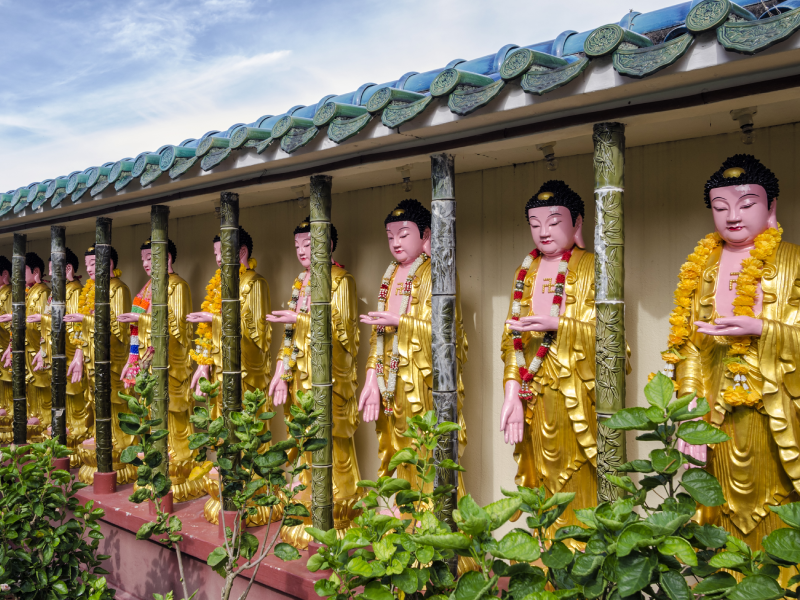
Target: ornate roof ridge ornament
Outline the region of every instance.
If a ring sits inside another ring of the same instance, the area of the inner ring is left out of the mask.
[[[71,196],[72,203],[76,203],[89,187],[87,185],[90,171],[95,167],[90,167],[81,172],[81,171],[74,172],[70,175],[66,189],[66,193]]]
[[[718,42],[729,51],[750,55],[760,52],[786,39],[800,28],[800,7],[772,17],[751,21],[728,21],[722,24],[716,31]]]
[[[159,153],[160,157],[159,167],[162,172],[169,172],[170,179],[175,179],[188,170],[197,160],[195,152],[195,147],[188,145],[197,140],[189,139],[177,146],[171,145],[167,145],[162,148]]]
[[[98,167],[93,167],[89,170],[86,185],[88,189],[90,187],[89,194],[92,198],[100,193],[111,183],[108,178],[115,163],[110,162]]]
[[[27,205],[27,197],[31,191],[26,187],[21,187],[13,192],[12,200],[13,212],[16,214],[22,211]]]
[[[244,124],[238,123],[233,125],[223,132],[217,132],[203,137],[197,144],[195,152],[196,157],[201,158],[201,168],[204,172],[210,170],[228,157],[231,153],[230,144],[230,137],[232,132]]]
[[[696,34],[718,28],[729,21],[738,22],[755,20],[754,15],[730,0],[702,0],[691,8],[686,18],[686,26],[689,31]]]
[[[613,53],[613,64],[616,71],[622,75],[634,78],[644,78],[668,67],[684,55],[695,39],[691,33],[686,33],[682,35],[657,45],[634,49],[619,49]]]
[[[13,194],[11,190],[7,193],[0,193],[0,217],[6,214],[13,209],[13,204]]]
[[[364,92],[371,87],[377,87],[375,83],[370,83],[361,85],[353,96],[352,103],[343,103],[330,100],[320,103],[313,120],[315,127],[320,128],[327,126],[327,134],[329,139],[338,144],[343,142],[361,131],[373,119],[373,114],[363,103]]]
[[[28,187],[29,193],[26,199],[25,206],[30,206],[32,211],[38,210],[46,200],[46,195],[47,188],[51,180],[46,180],[42,182],[30,184]],[[24,206],[19,207],[15,206],[15,212],[19,212],[26,207]]]
[[[45,195],[45,200],[49,199],[52,207],[58,206],[67,194],[67,191],[66,191],[70,176],[59,176],[49,182]]]
[[[108,183],[114,183],[115,190],[118,191],[122,189],[133,179],[132,172],[135,162],[133,158],[129,157],[115,162],[108,176]]]
[[[134,159],[134,165],[131,171],[131,178],[139,178],[140,186],[145,187],[154,181],[160,176],[162,172],[160,168],[160,148],[157,152],[142,152]]]
[[[599,27],[591,32],[584,42],[584,52],[588,58],[598,58],[612,54],[619,48],[626,49],[635,49],[653,46],[653,42],[649,38],[628,29],[624,29],[616,24],[610,24]]]
[[[270,126],[266,128],[270,130],[270,135],[262,140],[255,144],[256,152],[260,155],[275,142],[279,140],[291,127],[292,121],[285,122],[286,117],[291,117],[295,113],[301,109],[306,108],[305,105],[296,105],[283,114],[272,118]],[[278,124],[282,124],[281,129],[277,129]],[[311,121],[311,127],[314,121],[306,119],[306,121]],[[286,127],[285,131],[282,127]]]

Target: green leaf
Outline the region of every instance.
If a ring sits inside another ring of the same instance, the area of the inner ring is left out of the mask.
[[[246,531],[241,534],[240,553],[244,558],[248,560],[253,557],[257,553],[259,546],[259,540],[252,534]]]
[[[689,470],[684,474],[681,482],[683,486],[695,501],[705,506],[710,507],[719,506],[725,503],[725,501],[720,484],[714,476],[701,469],[694,468]]]
[[[727,595],[728,600],[777,600],[784,597],[784,591],[776,581],[770,577],[765,575],[754,575],[746,577],[734,588]]]
[[[410,490],[411,485],[409,481],[401,478],[391,478],[383,482],[379,489],[379,495],[387,497],[392,496],[398,492],[406,490]]]
[[[540,549],[536,540],[530,535],[519,530],[514,530],[507,534],[500,540],[492,540],[485,544],[485,549],[493,556],[500,559],[513,560],[519,562],[532,562],[538,559],[540,555]]]
[[[638,522],[631,524],[624,528],[617,539],[617,547],[616,552],[618,557],[623,557],[628,555],[633,551],[639,548],[651,546],[655,543],[653,531],[645,522]]]
[[[430,546],[424,545],[417,549],[416,553],[415,553],[418,561],[421,565],[425,565],[431,562],[433,558],[435,552],[434,548]]]
[[[421,534],[414,537],[414,540],[419,544],[432,546],[437,549],[464,550],[470,547],[471,542],[470,538],[460,533],[444,533],[440,534]]]
[[[694,537],[700,545],[706,548],[716,549],[724,546],[727,540],[727,533],[723,528],[707,524],[696,528],[693,532]]]
[[[660,372],[658,372],[654,378],[645,386],[645,396],[652,407],[653,406],[658,407],[665,410],[674,396],[675,389],[672,379]]]
[[[622,465],[616,470],[619,472],[632,472],[649,473],[653,472],[652,463],[648,460],[633,460]]]
[[[462,576],[459,580],[456,588],[451,597],[452,600],[480,600],[485,597],[487,597],[487,593],[492,589],[500,577],[496,575],[487,582],[481,573],[474,571],[470,571]]]
[[[363,596],[369,600],[393,600],[393,596],[388,587],[377,581],[371,581],[364,588]]]
[[[736,553],[724,551],[714,555],[708,562],[711,566],[716,568],[735,569],[741,569],[747,562],[745,558]]]
[[[572,568],[571,575],[578,578],[585,578],[591,576],[602,564],[606,556],[597,554],[577,553],[574,564]]]
[[[522,503],[522,498],[505,498],[488,505],[483,509],[489,517],[491,521],[491,530],[495,530],[507,522],[519,509]]]
[[[217,547],[210,554],[207,560],[207,563],[212,569],[218,567],[223,561],[227,560],[228,557],[224,549],[225,548]]]
[[[314,554],[309,557],[307,564],[307,569],[311,572],[317,572],[325,566],[326,561],[322,554]]]
[[[365,561],[362,557],[356,556],[349,561],[346,566],[347,572],[353,575],[364,577],[370,577],[372,574],[372,568],[369,563]]]
[[[402,573],[392,575],[391,580],[392,580],[392,584],[407,594],[412,594],[417,591],[418,583],[416,572],[409,568],[404,568]]]
[[[138,453],[142,453],[142,447],[138,445],[133,445],[125,448],[122,452],[120,458],[121,462],[128,464],[131,463],[138,458]]]
[[[459,529],[470,535],[476,536],[489,529],[492,520],[489,514],[475,502],[471,495],[467,494],[458,500],[458,509],[453,512],[453,517],[456,524]]]
[[[785,528],[775,530],[762,540],[764,549],[769,555],[796,565],[800,562],[800,530]]]
[[[619,595],[622,597],[630,596],[641,590],[650,584],[654,568],[658,562],[653,556],[639,553],[635,553],[618,559],[616,572]]]
[[[656,512],[645,519],[645,521],[649,526],[652,531],[654,536],[668,536],[673,534],[680,527],[691,519],[691,515],[675,512],[668,510],[664,510],[660,512]]]
[[[662,588],[667,594],[671,600],[694,600],[694,596],[682,574],[672,570],[660,573],[660,583]]]
[[[286,543],[278,543],[273,550],[273,554],[282,560],[286,562],[298,559],[300,555],[299,551],[292,546]]]
[[[710,412],[709,404],[705,398],[698,398],[695,409],[689,409],[688,405],[678,409],[673,412],[669,417],[675,422],[679,422],[697,418],[704,416]]]
[[[683,538],[672,536],[674,537],[668,537],[658,545],[658,550],[663,554],[670,556],[674,556],[684,563],[690,566],[698,566],[697,556],[689,543]]]
[[[796,528],[800,528],[800,501],[779,506],[769,506],[770,510],[778,515],[780,519],[790,526]]]
[[[321,597],[329,597],[337,594],[338,590],[338,586],[329,580],[325,579],[317,580],[314,585],[315,592]],[[388,598],[375,598],[372,600],[392,600],[390,593]]]
[[[542,563],[549,568],[554,569],[563,569],[572,562],[573,554],[567,546],[562,542],[553,542],[550,548],[545,552],[541,554]]]
[[[727,441],[731,438],[726,433],[704,421],[687,421],[680,424],[676,436],[689,444],[696,445],[711,444],[715,444]]]
[[[466,471],[466,469],[451,459],[445,459],[436,465],[440,468],[458,471],[462,472]]]
[[[593,533],[591,530],[583,528],[577,525],[570,525],[558,529],[555,534],[554,541],[562,541],[568,539],[574,539],[580,541],[587,541]]]
[[[63,596],[67,595],[69,592],[67,585],[62,581],[57,581],[51,585],[52,589],[57,593]]]
[[[609,474],[604,475],[608,481],[620,488],[633,494],[635,494],[638,490],[633,482],[630,477],[626,476],[621,477]]]
[[[142,525],[138,531],[136,535],[136,540],[144,540],[149,539],[152,535],[157,525],[157,522],[147,522]]]
[[[332,529],[326,532],[313,527],[305,527],[305,532],[318,542],[327,546],[334,546],[337,541],[336,530]]]
[[[658,449],[650,452],[649,457],[655,471],[662,473],[670,474],[675,473],[684,462],[682,454],[678,451],[673,449]]]
[[[306,440],[303,445],[303,450],[310,452],[315,452],[323,448],[327,445],[327,441],[322,438],[311,438],[313,439]]]
[[[402,449],[394,454],[389,464],[388,470],[391,474],[400,464],[409,464],[416,465],[418,461],[418,457],[413,449],[408,447]]]
[[[648,419],[645,408],[638,407],[619,410],[609,418],[605,420],[604,425],[612,429],[621,430],[640,430],[647,431],[656,429],[657,425]]]
[[[736,580],[731,574],[724,572],[720,572],[711,575],[698,583],[693,589],[694,593],[707,595],[714,594],[731,589],[738,584]]]

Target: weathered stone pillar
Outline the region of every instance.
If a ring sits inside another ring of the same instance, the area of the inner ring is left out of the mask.
[[[168,232],[169,207],[161,205],[151,206],[151,249],[152,253],[151,286],[151,337],[154,350],[152,362],[152,372],[156,382],[153,395],[153,402],[151,406],[151,418],[163,420],[159,428],[168,429],[169,425],[168,413],[169,407],[169,373],[168,350],[169,341],[168,322]],[[163,462],[155,470],[161,473],[169,480],[168,437],[155,441],[154,445],[164,458]]]
[[[27,417],[26,378],[25,347],[26,317],[25,274],[26,235],[15,233],[13,240],[12,269],[12,377],[14,413],[13,418],[13,442],[18,445],[27,443]]]
[[[235,440],[235,425],[230,419],[230,413],[241,411],[242,401],[240,296],[239,259],[240,242],[239,237],[239,195],[232,192],[222,192],[221,196],[220,219],[221,217],[220,232],[222,263],[221,269],[222,327],[221,345],[223,374],[222,387],[222,410],[229,433],[229,440]],[[237,510],[231,501],[221,495],[226,484],[225,477],[220,478],[220,496],[223,502],[223,509],[227,511]],[[236,465],[240,456],[228,456]]]
[[[431,155],[432,196],[431,261],[432,287],[432,348],[433,370],[433,402],[438,422],[448,421],[458,423],[458,371],[456,345],[456,213],[454,156],[446,154]],[[439,517],[455,531],[452,513],[457,505],[458,471],[437,468],[434,485],[454,485],[453,492],[445,502]],[[434,452],[434,459],[437,464],[448,458],[458,463],[458,432],[454,431],[441,438]]]
[[[100,217],[96,220],[95,265],[94,346],[95,358],[95,412],[97,473],[114,473],[112,458],[113,447],[111,398],[110,325],[111,231],[112,219]]]
[[[625,148],[624,125],[620,123],[600,123],[594,125],[594,167],[596,214],[595,242],[596,366],[596,409],[598,421],[597,446],[598,502],[611,501],[618,497],[620,489],[606,481],[605,474],[617,474],[617,469],[625,460],[625,431],[608,429],[603,422],[625,406],[627,348],[625,339],[623,198],[624,194],[624,156]]]
[[[57,439],[61,445],[67,445],[66,416],[66,391],[67,381],[66,332],[63,320],[66,310],[66,261],[65,230],[64,226],[51,226],[51,258],[53,270],[51,284],[52,295],[51,304],[51,340],[52,354],[51,358],[52,436]]]
[[[310,346],[311,352],[312,388],[315,410],[322,411],[318,421],[321,427],[318,437],[326,440],[326,445],[312,454],[312,520],[314,527],[326,531],[333,529],[332,436],[332,351],[331,306],[331,199],[332,177],[323,175],[311,176],[310,191],[311,261],[310,272],[311,302]]]

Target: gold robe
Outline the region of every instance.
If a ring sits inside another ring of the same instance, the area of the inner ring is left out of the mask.
[[[122,450],[134,443],[135,436],[123,433],[119,425],[119,412],[128,412],[127,404],[118,395],[120,391],[125,392],[124,384],[120,378],[122,371],[128,360],[129,352],[130,332],[128,323],[120,323],[116,318],[121,314],[131,312],[132,303],[130,290],[118,277],[111,277],[109,286],[110,306],[110,369],[113,460],[113,467],[118,475],[117,483],[121,485],[136,479],[136,468],[118,461]],[[95,352],[94,345],[95,319],[93,315],[85,315],[81,324],[82,340],[82,349],[84,353],[84,377],[88,379],[88,395],[93,408],[95,404]],[[96,465],[85,465],[80,471],[80,480],[85,483],[92,483]],[[94,455],[94,450],[89,453],[81,452],[81,457],[84,461],[88,454]]]
[[[344,269],[335,265],[331,267],[332,360],[333,390],[332,405],[332,430],[334,525],[337,530],[346,529],[356,514],[352,507],[360,497],[356,483],[361,479],[357,461],[354,436],[360,421],[357,395],[357,356],[359,344],[358,298],[354,278]],[[290,407],[292,402],[297,402],[297,391],[311,391],[310,314],[298,314],[293,334],[293,343],[298,349],[294,377],[289,386],[289,398],[284,406],[286,418],[291,418]],[[309,539],[304,533],[305,525],[298,525],[281,534],[284,540],[298,547],[306,547]],[[301,483],[308,486],[298,497],[311,509],[311,471],[307,470],[301,476]],[[310,454],[304,459],[311,464]]]
[[[0,443],[10,443],[13,439],[12,427],[11,426],[13,419],[13,393],[11,369],[6,369],[0,361],[0,408],[5,409],[7,413],[5,417],[0,417]],[[0,314],[10,314],[12,311],[11,300],[11,292],[12,288],[10,284],[0,287]],[[10,343],[10,330],[11,322],[0,324],[0,347],[3,352],[7,349]]]
[[[259,389],[266,393],[268,389],[268,379],[271,368],[270,352],[271,334],[271,325],[264,317],[271,312],[270,292],[267,281],[253,270],[249,269],[240,277],[241,335],[241,361],[243,392]],[[214,363],[212,370],[212,380],[222,381],[222,354],[221,349],[222,327],[222,315],[214,315],[212,321],[212,337],[214,348],[212,352]],[[221,401],[222,395],[221,390],[212,412],[212,420],[221,415]]]
[[[67,446],[74,451],[78,445],[93,435],[94,416],[91,405],[87,397],[87,380],[84,376],[79,383],[73,383],[68,376],[66,386],[67,430]],[[53,353],[51,336],[52,330],[52,322],[50,306],[47,311],[42,314],[41,327],[41,334],[45,341],[42,347],[43,358],[46,369],[51,369]],[[66,281],[66,314],[79,313],[79,299],[82,287],[78,280]],[[66,360],[68,368],[74,358],[76,347],[70,338],[69,331],[71,324],[65,323],[66,327],[65,336]],[[72,454],[71,459],[71,467],[76,467],[80,465],[78,454]],[[47,304],[52,304],[50,299]]]
[[[26,367],[26,390],[28,405],[28,417],[38,417],[42,425],[42,429],[46,429],[51,423],[51,388],[50,370],[42,369],[38,371],[33,371],[33,359],[40,350],[43,341],[41,323],[26,323],[25,357]],[[48,306],[48,300],[50,296],[50,289],[45,283],[36,283],[28,289],[26,295],[26,314],[44,314]]]
[[[575,500],[551,528],[552,532],[561,527],[577,523],[572,510],[595,506],[597,501],[596,464],[595,353],[594,254],[575,247],[569,262],[564,291],[564,311],[560,317],[556,337],[531,386],[535,398],[525,408],[524,440],[515,447],[514,457],[518,464],[516,484],[535,489],[543,484],[549,493],[576,492]],[[501,351],[505,367],[503,384],[512,379],[521,382],[511,332],[506,325],[502,336]],[[534,260],[525,278],[520,312],[521,316],[531,315],[533,287],[542,258]],[[524,332],[522,338],[526,363],[530,364],[543,341],[544,333]],[[507,318],[511,319],[511,304]],[[514,282],[520,272],[516,270]],[[514,287],[512,283],[512,303]]]
[[[188,437],[193,431],[189,418],[194,403],[190,387],[192,371],[189,351],[191,347],[193,332],[192,325],[186,321],[186,316],[193,311],[191,293],[188,283],[175,272],[168,275],[168,317],[169,411],[167,424],[169,431],[169,468],[175,502],[185,501],[205,495],[201,482],[187,482],[186,480],[194,465],[193,457],[194,452],[188,449]],[[139,354],[142,359],[152,343],[151,331],[152,313],[140,314],[138,324]]]
[[[412,439],[402,436],[407,428],[406,420],[412,416],[421,415],[433,409],[433,374],[431,321],[432,317],[431,298],[431,261],[427,260],[420,266],[413,281],[408,311],[400,317],[400,324],[396,333],[387,326],[384,338],[384,363],[387,374],[393,347],[394,335],[399,335],[399,365],[394,403],[394,414],[387,417],[381,405],[376,426],[380,464],[377,476],[391,475],[388,466],[393,455],[403,448],[411,446]],[[458,364],[458,422],[462,428],[458,434],[458,457],[462,456],[467,444],[467,433],[462,411],[464,396],[462,373],[463,366],[467,359],[468,344],[463,328],[460,298],[460,286],[457,279],[456,312],[456,357]],[[416,470],[410,465],[401,465],[397,470],[397,476],[409,480],[413,487],[417,487]],[[374,369],[376,364],[376,334],[373,326],[370,341],[370,355],[366,369]],[[465,493],[462,476],[459,472],[458,497]],[[394,289],[394,276],[389,284],[389,290]]]
[[[731,338],[701,335],[692,324],[689,340],[679,350],[686,359],[677,364],[676,377],[682,394],[693,391],[706,398],[712,410],[705,419],[721,428],[732,439],[710,448],[707,468],[720,482],[726,501],[725,505],[700,510],[701,521],[722,526],[755,549],[761,549],[761,538],[775,529],[786,526],[767,507],[800,501],[800,419],[797,412],[800,407],[800,328],[798,310],[800,303],[800,247],[783,241],[773,256],[766,260],[762,281],[763,307],[759,317],[763,322],[763,333],[744,358],[750,370],[746,376],[748,386],[762,394],[762,401],[756,407],[730,406],[723,399],[722,392],[734,383],[724,364]],[[708,257],[699,288],[694,297],[690,323],[699,320],[709,322],[719,316],[715,308],[715,296],[722,245]]]

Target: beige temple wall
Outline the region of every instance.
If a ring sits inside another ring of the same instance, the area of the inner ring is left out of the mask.
[[[642,392],[648,373],[661,367],[659,352],[664,346],[668,328],[667,317],[679,267],[699,239],[714,229],[711,217],[702,200],[704,182],[729,154],[749,151],[764,161],[779,177],[782,191],[778,212],[788,242],[800,243],[797,168],[798,128],[794,125],[786,125],[758,131],[753,146],[744,146],[735,134],[631,148],[627,150],[625,211],[627,331],[632,352],[632,372],[628,379],[628,406],[645,404]],[[484,505],[500,496],[500,487],[512,487],[516,466],[499,430],[502,401],[502,365],[499,358],[499,340],[507,311],[513,273],[533,244],[522,214],[525,202],[547,178],[561,178],[571,185],[587,203],[584,235],[590,250],[593,244],[594,211],[591,155],[560,158],[557,172],[547,171],[542,161],[457,175],[456,195],[458,202],[458,261],[465,329],[469,344],[469,357],[464,376],[466,391],[465,416],[470,440],[464,458],[467,489]],[[361,312],[375,309],[380,279],[391,259],[383,229],[383,218],[401,199],[411,196],[430,206],[430,181],[415,181],[409,194],[399,184],[334,195],[332,216],[339,233],[339,247],[333,256],[356,276]],[[292,230],[308,211],[295,201],[243,209],[239,220],[254,238],[257,269],[269,281],[274,309],[286,305],[292,284],[301,267],[294,256]],[[216,268],[210,244],[219,227],[212,211],[201,215],[169,221],[170,235],[179,250],[175,270],[190,282],[196,311],[200,309],[207,282]],[[139,246],[149,235],[149,224],[113,230],[113,240],[121,258],[122,278],[135,294],[146,281],[139,259]],[[363,423],[355,435],[362,478],[374,478],[378,462],[374,426]],[[93,233],[68,235],[67,243],[79,256],[93,241]],[[368,352],[369,327],[361,328],[360,375],[361,381]],[[629,437],[629,458],[636,458],[650,450]],[[49,241],[40,239],[29,245],[45,259],[49,254]],[[279,349],[281,330],[273,330],[273,358]]]

